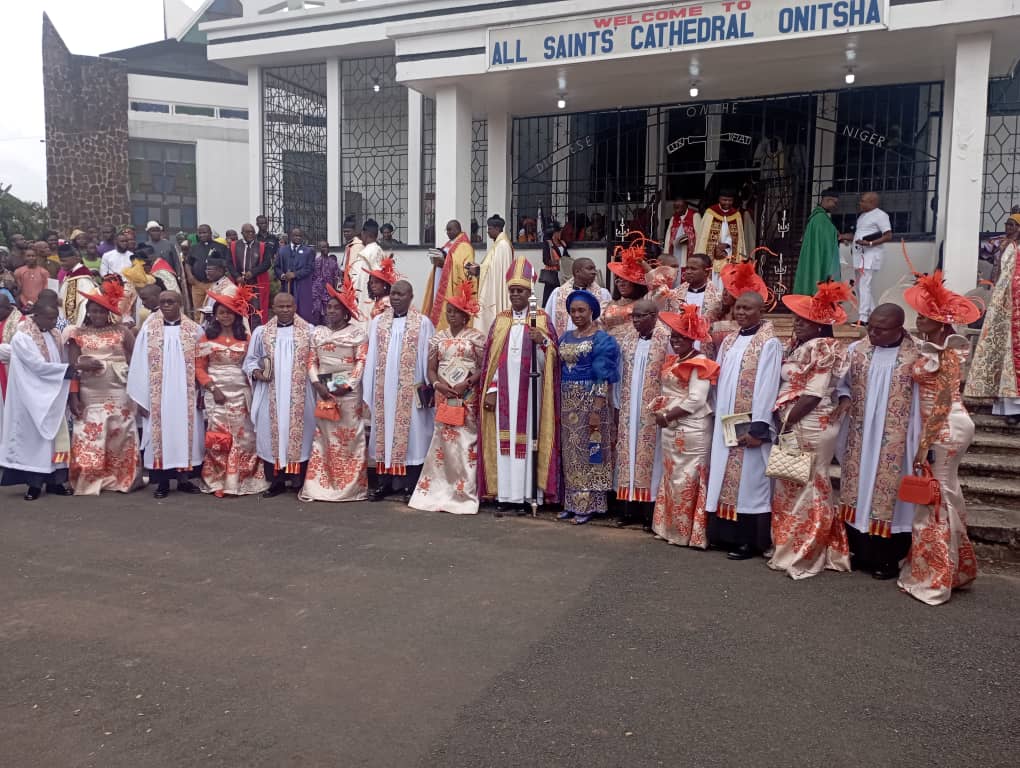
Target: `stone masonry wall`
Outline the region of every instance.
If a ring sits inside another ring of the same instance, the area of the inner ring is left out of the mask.
[[[48,17],[44,13],[42,38],[48,206],[51,225],[65,237],[74,228],[90,225],[121,224],[129,222],[128,131],[128,91],[126,63],[120,60],[71,55]]]

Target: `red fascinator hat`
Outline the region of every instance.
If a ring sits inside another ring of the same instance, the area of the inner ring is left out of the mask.
[[[121,311],[120,304],[124,297],[124,288],[119,279],[114,278],[112,279],[104,279],[101,285],[98,293],[95,293],[83,290],[79,290],[79,294],[87,300],[94,302],[102,306],[112,313],[119,315]]]
[[[725,266],[721,272],[721,279],[724,287],[734,298],[738,298],[745,293],[752,292],[757,293],[767,302],[769,298],[769,291],[763,280],[756,272],[752,261],[746,261]]]
[[[936,270],[930,275],[923,274],[917,275],[915,284],[904,291],[904,299],[917,313],[935,321],[948,324],[969,324],[977,320],[982,315],[982,309],[970,299],[945,287],[942,270]]]
[[[709,322],[700,314],[698,306],[693,304],[681,305],[680,312],[663,312],[659,313],[659,319],[675,332],[691,340],[706,342],[711,340]]]
[[[331,284],[327,283],[326,288],[330,296],[338,300],[348,311],[353,319],[360,320],[360,314],[358,310],[358,301],[355,289],[351,283],[349,276],[345,274],[341,288],[338,290]]]
[[[380,268],[376,270],[371,270],[363,268],[363,271],[376,278],[392,286],[401,279],[399,274],[395,271],[395,263],[392,257],[382,258]]]
[[[791,294],[783,297],[782,301],[784,305],[797,315],[812,322],[822,325],[837,325],[847,322],[847,314],[840,304],[852,300],[852,292],[848,285],[842,282],[828,280],[819,284],[814,296]]]
[[[452,305],[471,316],[476,316],[480,311],[480,306],[475,297],[473,282],[466,280],[460,284],[456,293],[451,297],[447,297],[447,302]]]

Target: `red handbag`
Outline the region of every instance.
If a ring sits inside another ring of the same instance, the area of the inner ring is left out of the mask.
[[[457,399],[452,401],[442,398],[436,404],[435,420],[439,423],[451,426],[463,426],[465,423],[466,410],[462,400]]]
[[[232,446],[232,434],[224,432],[207,431],[205,435],[205,449],[212,452],[229,452]]]
[[[921,465],[919,475],[912,474],[902,477],[898,491],[898,499],[905,502],[925,506],[936,506],[936,513],[941,501],[941,489],[939,481],[932,474],[930,466],[927,462]]]
[[[340,421],[340,413],[336,402],[332,400],[320,400],[316,402],[315,411],[315,418],[330,421]]]

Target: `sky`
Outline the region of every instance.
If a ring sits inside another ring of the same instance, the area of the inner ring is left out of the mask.
[[[163,39],[163,0],[17,0],[0,0],[5,59],[4,118],[0,123],[0,185],[12,184],[11,193],[24,200],[46,202],[45,146],[41,141],[44,135],[44,110],[41,56],[42,15],[47,13],[72,54],[95,55]],[[185,0],[188,5],[196,7],[200,0]],[[17,113],[18,119],[12,120],[11,115]]]

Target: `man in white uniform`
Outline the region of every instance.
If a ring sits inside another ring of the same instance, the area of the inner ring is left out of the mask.
[[[716,395],[716,408],[706,506],[709,540],[712,545],[729,547],[729,559],[744,560],[769,550],[771,542],[771,481],[765,474],[772,437],[772,415],[779,389],[782,360],[782,344],[774,335],[772,324],[762,318],[764,300],[758,292],[742,292],[733,307],[733,318],[740,328],[726,337],[720,346],[717,361],[721,366]],[[737,413],[750,413],[750,427],[738,439],[738,446],[728,447],[724,441],[722,417]]]
[[[919,444],[921,427],[918,388],[912,377],[912,369],[918,353],[913,340],[904,328],[904,311],[896,304],[883,304],[873,310],[868,323],[868,337],[850,345],[848,370],[838,385],[839,413],[849,410],[849,417],[843,425],[838,456],[842,469],[839,511],[846,525],[854,567],[871,571],[876,579],[892,579],[899,575],[898,562],[909,550],[915,507],[896,498],[901,478],[912,471],[911,465]]]
[[[612,301],[612,296],[608,290],[599,286],[596,281],[597,269],[593,261],[585,257],[574,259],[572,266],[572,278],[553,290],[545,307],[545,312],[557,334],[557,338],[561,337],[568,331],[573,330],[575,326],[566,307],[566,299],[573,290],[585,290],[597,297],[603,309]]]
[[[44,486],[50,495],[71,495],[72,491],[66,484],[69,443],[66,414],[69,380],[76,371],[64,362],[63,346],[55,329],[58,316],[57,307],[51,303],[37,304],[29,320],[21,324],[11,338],[8,385],[0,439],[0,465],[3,475],[2,485],[28,485],[24,499],[30,501],[38,499]],[[83,357],[77,365],[77,371],[97,371],[103,365],[98,361]]]
[[[195,364],[198,341],[202,334],[201,327],[181,312],[181,295],[175,292],[165,291],[160,294],[159,310],[151,314],[138,332],[129,369],[127,387],[129,397],[137,404],[142,421],[142,437],[143,465],[150,470],[150,481],[156,482],[155,499],[167,498],[171,480],[176,475],[178,491],[188,493],[200,493],[200,489],[188,479],[193,468],[201,465],[204,457],[205,430],[203,417],[197,407]]]
[[[670,352],[670,329],[658,320],[658,310],[654,302],[648,299],[641,299],[632,304],[632,326],[618,337],[620,349],[620,381],[614,387],[614,406],[619,412],[619,427],[616,448],[616,501],[622,505],[618,526],[622,527],[640,520],[646,532],[651,532],[654,504],[662,472],[662,460],[658,426],[649,414],[649,404],[661,394],[660,374],[665,359]]]
[[[413,289],[406,280],[398,280],[390,292],[390,307],[371,321],[369,328],[369,344],[363,380],[364,401],[371,414],[371,432],[368,445],[368,457],[375,460],[378,484],[369,496],[371,501],[380,501],[392,493],[402,491],[406,504],[417,483],[433,435],[434,413],[427,381],[429,346],[435,330],[429,319],[412,306]]]
[[[841,242],[852,243],[851,247],[858,294],[860,322],[866,323],[874,307],[874,297],[872,293],[872,284],[875,274],[882,268],[883,258],[883,244],[892,240],[891,224],[888,215],[879,208],[879,194],[870,190],[862,194],[859,203],[860,214],[857,219],[854,232],[839,236]]]
[[[343,272],[350,280],[358,297],[358,311],[362,318],[370,318],[375,301],[368,290],[369,272],[380,269],[382,260],[387,256],[377,241],[379,229],[376,220],[369,219],[364,222],[360,239],[354,236],[345,248]]]
[[[315,395],[308,374],[312,327],[297,314],[294,296],[278,292],[272,303],[273,318],[254,331],[243,364],[243,371],[255,381],[251,413],[256,435],[256,452],[264,464],[265,475],[271,486],[261,494],[266,499],[284,493],[288,479],[294,492],[300,490],[310,454],[315,430]],[[301,414],[300,420],[292,420],[291,414]]]
[[[115,248],[105,252],[101,258],[99,273],[102,278],[111,273],[120,274],[132,266],[131,258],[133,254],[131,249],[130,238],[125,228],[120,230],[115,239]]]

